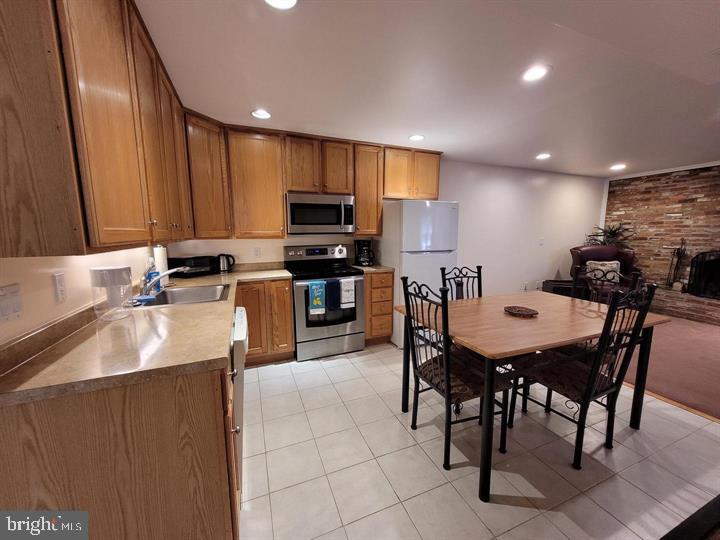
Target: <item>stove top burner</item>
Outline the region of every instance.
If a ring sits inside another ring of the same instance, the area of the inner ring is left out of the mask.
[[[304,280],[336,278],[354,276],[363,274],[362,270],[354,268],[347,263],[347,247],[341,244],[332,246],[291,246],[285,247],[285,267],[293,276],[293,280]]]

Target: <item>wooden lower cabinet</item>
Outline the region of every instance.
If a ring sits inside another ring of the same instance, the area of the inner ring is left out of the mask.
[[[249,345],[247,356],[250,364],[262,363],[267,360],[276,359],[282,355],[289,357],[294,350],[294,325],[291,280],[287,279],[265,280],[247,282],[239,282],[236,289],[235,305],[245,307],[247,316]]]
[[[209,540],[239,538],[237,524],[233,522],[233,454],[243,450],[227,443],[233,419],[227,416],[223,387],[226,370],[216,370],[154,379],[146,382],[97,390],[0,408],[0,432],[13,435],[0,438],[0,508],[37,509],[75,509],[89,512],[89,537],[107,539],[149,538],[158,539],[192,538]]]
[[[365,310],[366,312],[366,340],[376,339],[380,340],[385,338],[389,339],[392,334],[393,320],[392,309],[393,311],[393,279],[394,273],[390,271],[388,272],[369,272],[365,274],[366,290]]]

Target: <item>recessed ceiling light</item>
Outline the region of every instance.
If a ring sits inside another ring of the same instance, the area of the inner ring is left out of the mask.
[[[422,141],[425,139],[425,135],[415,134],[409,137],[409,140],[416,142]]]
[[[258,119],[262,119],[263,120],[271,118],[271,114],[267,111],[265,109],[259,108],[257,109],[256,109],[251,112],[252,116]]]
[[[552,154],[544,152],[546,153],[541,153],[536,156],[536,159],[539,160],[546,160],[550,158]]]
[[[610,168],[610,170],[615,171],[621,171],[625,169],[626,168],[626,164],[624,163],[616,163],[618,164],[613,164]]]
[[[265,0],[266,3],[272,7],[281,10],[287,10],[293,8],[297,4],[297,0]]]
[[[539,80],[545,77],[552,67],[548,65],[537,64],[532,66],[525,71],[523,75],[523,80],[527,82],[534,82]]]

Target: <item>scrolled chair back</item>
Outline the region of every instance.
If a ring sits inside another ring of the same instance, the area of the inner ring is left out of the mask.
[[[616,290],[620,290],[624,292],[638,288],[641,283],[640,274],[634,271],[630,276],[626,276],[620,273],[618,269],[611,268],[591,267],[578,265],[574,267],[573,276],[572,292],[571,294],[573,298],[580,298],[586,289],[588,292],[588,299],[594,302],[608,303],[612,295]]]
[[[622,384],[644,325],[657,285],[652,283],[644,283],[627,291],[617,289],[612,292],[602,333],[595,346],[595,353],[593,357],[586,399],[590,400],[615,390]]]
[[[448,270],[445,266],[441,268],[442,286],[449,288],[449,298],[452,300],[458,300],[468,298],[477,298],[482,297],[482,266],[478,265],[473,269],[465,266],[461,267],[454,267]]]

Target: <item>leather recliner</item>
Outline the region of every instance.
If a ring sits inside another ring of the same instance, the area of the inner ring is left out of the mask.
[[[621,282],[629,281],[633,272],[641,273],[640,269],[635,266],[635,253],[633,249],[619,247],[615,245],[584,245],[571,248],[570,251],[572,258],[571,276],[574,276],[576,266],[584,266],[589,261],[620,261]]]

